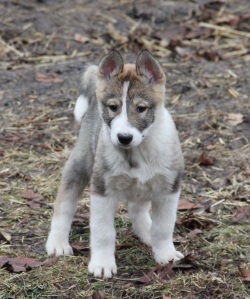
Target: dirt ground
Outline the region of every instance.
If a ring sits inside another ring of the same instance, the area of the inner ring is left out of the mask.
[[[250,143],[250,8],[248,0],[132,1],[39,0],[35,1],[17,0],[0,0],[0,160],[0,266],[0,298],[172,298],[208,298],[249,299],[250,263]],[[48,260],[44,247],[49,227],[53,205],[63,166],[74,144],[79,128],[73,118],[73,108],[80,89],[81,72],[87,63],[98,63],[103,55],[111,48],[119,50],[128,62],[133,62],[141,49],[148,48],[160,61],[168,78],[166,100],[178,128],[186,163],[186,167],[175,233],[175,245],[186,257],[172,268],[156,269],[150,249],[140,243],[133,234],[125,206],[121,207],[116,217],[117,237],[117,255],[118,274],[110,280],[95,279],[86,271],[89,257],[88,189],[80,200],[69,240],[74,248],[74,256],[50,260],[47,264],[37,264]],[[28,263],[23,257],[33,258]],[[19,262],[10,259],[17,257]]]

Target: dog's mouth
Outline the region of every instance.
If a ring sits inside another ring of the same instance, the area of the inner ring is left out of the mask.
[[[129,145],[118,144],[117,146],[120,148],[127,150],[131,149],[133,147],[130,143]]]

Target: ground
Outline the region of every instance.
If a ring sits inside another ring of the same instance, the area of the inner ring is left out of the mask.
[[[0,272],[0,298],[203,298],[249,299],[250,233],[249,220],[250,185],[250,66],[250,18],[248,0],[140,1],[55,1],[0,0],[0,35],[0,126],[0,186],[1,190],[0,207],[0,255],[9,258],[28,257],[38,261],[48,260],[44,246],[49,227],[53,205],[63,166],[77,137],[78,127],[73,118],[73,108],[80,89],[81,72],[87,63],[97,63],[109,49],[114,48],[120,51],[127,61],[133,62],[141,49],[148,48],[159,60],[167,75],[166,102],[178,128],[186,163],[177,223],[174,236],[176,247],[185,254],[185,259],[169,270],[156,268],[150,249],[140,243],[133,234],[125,206],[119,209],[116,220],[117,236],[117,256],[118,274],[110,280],[94,279],[87,271],[89,256],[89,214],[88,189],[80,200],[69,240],[74,246],[74,256],[60,258],[40,267],[24,265],[21,269],[2,261]]]

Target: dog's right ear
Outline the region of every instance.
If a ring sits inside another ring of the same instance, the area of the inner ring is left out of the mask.
[[[115,50],[112,50],[102,59],[99,65],[99,71],[102,76],[106,79],[110,79],[115,76],[122,72],[124,64],[123,60],[119,52]]]

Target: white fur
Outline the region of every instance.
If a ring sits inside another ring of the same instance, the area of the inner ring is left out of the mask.
[[[173,243],[173,235],[174,227],[176,219],[176,214],[180,191],[166,195],[161,198],[157,198],[152,201],[152,219],[151,234],[152,248],[156,262],[161,264],[165,264],[172,260],[176,261],[184,257],[182,253],[176,250]]]
[[[125,81],[123,86],[122,105],[122,110],[120,114],[116,117],[115,117],[111,123],[111,140],[115,146],[121,145],[118,139],[118,134],[129,134],[133,136],[133,140],[131,142],[128,147],[135,147],[139,145],[143,139],[142,134],[139,130],[131,125],[128,120],[127,111],[127,105],[126,105],[128,89],[129,87],[129,82]]]
[[[152,246],[150,231],[151,226],[152,222],[149,212],[149,211],[151,204],[149,201],[144,201],[142,202],[129,202],[128,205],[128,211],[130,218],[132,222],[134,233],[139,237],[142,242],[149,246]]]
[[[89,272],[93,273],[95,277],[101,277],[108,278],[112,277],[112,274],[116,274],[117,270],[114,253],[115,251],[115,240],[116,234],[114,226],[114,220],[117,204],[117,200],[114,198],[106,198],[92,193],[90,201],[91,201],[90,218],[91,240],[91,259],[88,266]]]
[[[89,101],[88,100],[84,95],[80,95],[77,100],[75,106],[74,110],[74,114],[76,121],[80,123],[83,117],[87,110],[89,105]]]
[[[46,250],[49,256],[55,254],[56,256],[73,254],[73,250],[69,244],[68,238],[71,226],[73,215],[75,211],[75,207],[71,201],[69,201],[64,203],[64,204],[60,206],[60,212],[58,216],[54,215],[52,219],[51,225],[51,229],[46,243]]]
[[[136,178],[143,184],[156,175],[157,173],[165,175],[168,170],[164,165],[169,165],[177,153],[175,150],[174,145],[177,135],[174,123],[168,111],[163,107],[159,107],[156,113],[155,120],[148,131],[146,137],[140,145],[133,149],[133,154],[141,168],[131,168],[127,166],[127,163],[121,155],[116,150],[113,144],[110,143],[110,138],[107,129],[103,125],[103,138],[106,145],[106,151],[105,155],[110,165],[113,165],[114,176],[126,174],[131,177]],[[173,150],[170,150],[172,146]]]
[[[96,160],[105,157],[105,161],[110,167],[108,172],[104,174],[105,186],[105,197],[91,192],[90,224],[91,236],[91,258],[87,269],[97,277],[110,278],[117,270],[115,259],[115,242],[116,234],[114,226],[115,213],[118,202],[126,199],[128,203],[128,211],[132,221],[134,232],[145,244],[152,246],[153,251],[156,262],[165,264],[172,260],[177,260],[183,257],[181,253],[175,250],[172,237],[175,223],[177,206],[180,192],[170,193],[167,185],[172,182],[178,173],[178,167],[171,169],[173,162],[182,159],[179,141],[175,126],[171,116],[164,107],[163,103],[157,107],[153,124],[141,133],[129,123],[126,104],[129,82],[125,82],[123,88],[121,114],[112,121],[110,130],[103,122],[101,131],[100,148],[98,143],[96,155],[101,154]],[[68,237],[76,203],[76,195],[68,189],[66,194],[62,193],[63,201],[59,201],[57,212],[53,217],[51,229],[46,246],[47,251],[49,255],[54,254],[58,255],[67,254],[72,254],[72,249],[69,244]],[[133,139],[130,145],[133,159],[138,163],[139,167],[131,167],[120,150],[116,150],[119,143],[118,134],[120,134],[133,134]],[[88,108],[88,99],[81,95],[77,100],[74,114],[79,122]],[[85,82],[95,79],[97,67],[89,67],[84,76]],[[152,205],[152,220],[149,213],[150,204]],[[81,161],[75,154],[71,156],[75,159]],[[78,152],[81,153],[81,147]]]
[[[146,139],[137,147],[133,149],[133,153],[141,167],[133,168],[126,166],[128,164],[115,148],[108,136],[108,132],[103,125],[103,139],[105,143],[104,154],[108,163],[113,166],[111,172],[106,179],[106,184],[111,188],[106,191],[106,198],[100,198],[100,196],[92,195],[91,200],[91,245],[92,251],[91,260],[89,266],[89,271],[99,278],[103,274],[107,278],[112,276],[112,272],[116,274],[116,269],[114,256],[115,238],[114,223],[113,223],[116,200],[128,199],[128,211],[131,218],[135,234],[146,244],[152,247],[155,259],[157,263],[165,264],[172,260],[177,261],[183,257],[182,253],[176,250],[173,243],[173,234],[176,217],[176,213],[180,191],[172,194],[159,182],[155,181],[150,184],[150,179],[154,179],[157,174],[166,177],[166,182],[171,176],[172,170],[165,167],[165,165],[170,165],[173,160],[178,153],[176,146],[177,135],[174,123],[170,115],[163,106],[158,109],[155,121],[149,131]],[[152,221],[149,213],[150,201],[152,205]]]

